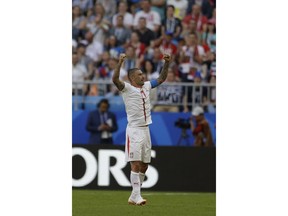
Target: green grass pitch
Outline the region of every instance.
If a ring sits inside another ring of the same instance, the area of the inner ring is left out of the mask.
[[[146,206],[138,206],[128,205],[127,201],[131,191],[120,191],[98,190],[88,190],[72,189],[72,208],[73,216],[139,216],[137,215],[146,216],[189,216],[216,216],[216,193],[209,193],[163,192],[158,192],[142,191],[142,197],[148,200]]]

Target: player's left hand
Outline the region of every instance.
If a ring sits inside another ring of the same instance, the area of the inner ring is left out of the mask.
[[[163,58],[166,62],[170,62],[171,58],[172,57],[168,54],[165,54],[164,53]]]

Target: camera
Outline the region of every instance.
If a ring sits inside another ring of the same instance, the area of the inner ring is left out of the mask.
[[[176,121],[175,122],[175,126],[180,128],[183,129],[189,129],[190,127],[190,123],[189,118],[187,119],[180,118]]]

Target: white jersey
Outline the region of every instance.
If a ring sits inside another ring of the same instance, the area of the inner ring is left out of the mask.
[[[150,81],[146,81],[142,87],[143,88],[137,88],[126,82],[124,82],[125,86],[123,90],[121,91],[127,115],[128,125],[128,126],[132,127],[137,126],[135,127],[148,125],[152,123],[151,114],[150,93],[151,89],[151,85]]]

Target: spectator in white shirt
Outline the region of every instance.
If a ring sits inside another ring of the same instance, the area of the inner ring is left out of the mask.
[[[79,57],[78,59],[77,53],[73,53],[72,58],[72,81],[75,82],[82,82],[88,78],[88,74],[89,75],[85,66],[79,62]],[[84,84],[77,83],[72,85],[72,95],[82,95],[85,93],[86,87]]]
[[[117,19],[118,15],[122,15],[124,18],[124,25],[126,28],[130,28],[131,29],[133,25],[133,19],[134,19],[131,13],[127,12],[127,3],[125,2],[120,2],[118,8],[118,13],[113,16],[112,22],[113,26],[116,26],[117,24]]]
[[[146,27],[155,32],[156,33],[158,33],[161,25],[161,20],[160,15],[156,12],[151,10],[151,7],[150,0],[144,0],[141,2],[141,6],[142,10],[137,12],[135,15],[134,22],[134,29],[138,29],[139,19],[143,17],[146,18]]]

